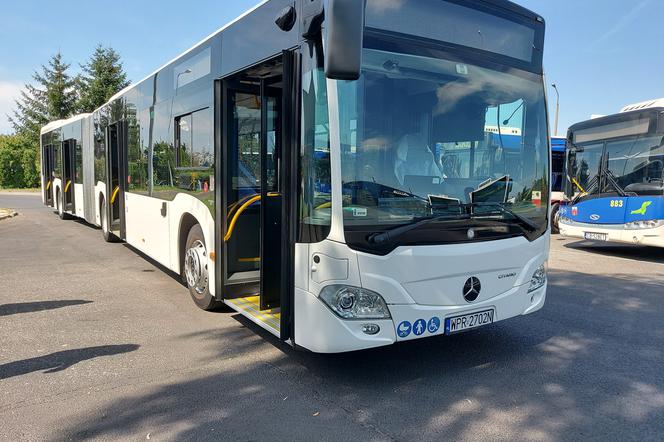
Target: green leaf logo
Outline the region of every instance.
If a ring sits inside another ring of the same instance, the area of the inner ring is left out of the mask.
[[[641,215],[645,216],[648,208],[651,204],[652,206],[652,201],[647,201],[643,203],[640,209],[632,211],[631,214],[634,215]]]

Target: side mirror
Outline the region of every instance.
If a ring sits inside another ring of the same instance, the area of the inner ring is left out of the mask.
[[[327,31],[327,38],[325,48],[325,73],[327,78],[338,80],[359,80],[361,70],[365,15],[365,0],[329,0],[325,15],[325,20]]]

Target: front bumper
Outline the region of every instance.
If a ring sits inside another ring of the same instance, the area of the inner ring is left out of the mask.
[[[393,304],[389,306],[392,319],[384,320],[349,321],[340,319],[321,301],[315,295],[296,288],[295,298],[296,310],[295,341],[297,345],[318,353],[339,353],[366,349],[389,345],[401,341],[405,341],[440,335],[444,334],[445,318],[492,309],[494,313],[494,323],[518,316],[533,313],[541,309],[545,303],[547,284],[528,294],[528,285],[515,287],[503,294],[479,303],[454,306],[427,306],[415,304]],[[420,336],[412,333],[402,338],[397,334],[397,328],[402,322],[407,321],[412,324],[419,320],[429,321],[433,318],[438,318],[441,326],[434,332],[426,330]],[[377,324],[381,329],[376,335],[367,335],[362,331],[365,324]]]
[[[664,247],[664,226],[650,229],[625,229],[623,225],[600,225],[572,222],[574,223],[564,222],[559,223],[560,234],[566,237],[585,239],[585,233],[599,233],[607,235],[607,241],[611,242],[631,244],[647,246]]]

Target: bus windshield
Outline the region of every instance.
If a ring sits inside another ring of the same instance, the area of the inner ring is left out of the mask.
[[[541,235],[546,230],[549,195],[549,171],[548,132],[542,76],[509,67],[484,67],[455,59],[437,58],[376,49],[364,49],[362,79],[352,82],[340,82],[338,87],[341,136],[344,219],[348,241],[350,232],[362,232],[354,236],[359,242],[369,234],[412,223],[428,217],[436,217],[435,228],[428,226],[426,242],[445,242],[445,229],[461,224],[465,231],[480,217],[485,223],[503,226],[494,232],[510,233],[509,224],[518,225],[518,218],[527,218],[529,225],[539,226]],[[408,240],[407,235],[400,236],[407,244],[422,244],[422,232]],[[475,210],[481,203],[488,203],[489,210]],[[449,221],[439,216],[451,214]],[[507,216],[508,211],[519,216]]]
[[[613,195],[623,193],[629,196],[664,195],[664,137],[660,134],[650,135],[632,136],[614,140],[577,145],[570,155],[569,169],[568,196],[581,200],[598,195]]]
[[[608,142],[606,146],[607,164],[608,170],[615,176],[618,183],[625,191],[639,195],[664,195],[664,183],[663,179],[664,163],[664,138],[660,135],[651,135],[635,138]],[[605,187],[602,192],[613,192],[610,188]]]

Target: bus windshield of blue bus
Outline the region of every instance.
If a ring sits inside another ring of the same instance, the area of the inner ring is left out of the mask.
[[[442,215],[436,209],[445,206],[445,212],[474,218],[477,206],[484,203],[494,210],[478,211],[484,214],[492,213],[499,224],[520,224],[512,217],[507,221],[504,208],[527,218],[545,231],[549,196],[549,146],[542,76],[515,69],[493,69],[459,61],[427,57],[370,49],[364,49],[362,77],[357,81],[339,83],[338,100],[341,134],[344,223],[347,230],[383,231],[391,227],[413,223],[422,218]],[[500,201],[495,200],[495,192],[479,191],[497,182],[503,183]],[[458,215],[449,221],[459,221]]]
[[[568,189],[567,195],[578,200],[598,195],[610,195],[619,194],[640,196],[649,195],[664,195],[664,138],[662,134],[658,134],[623,138],[604,142],[595,142],[587,144],[576,145],[570,154]]]

